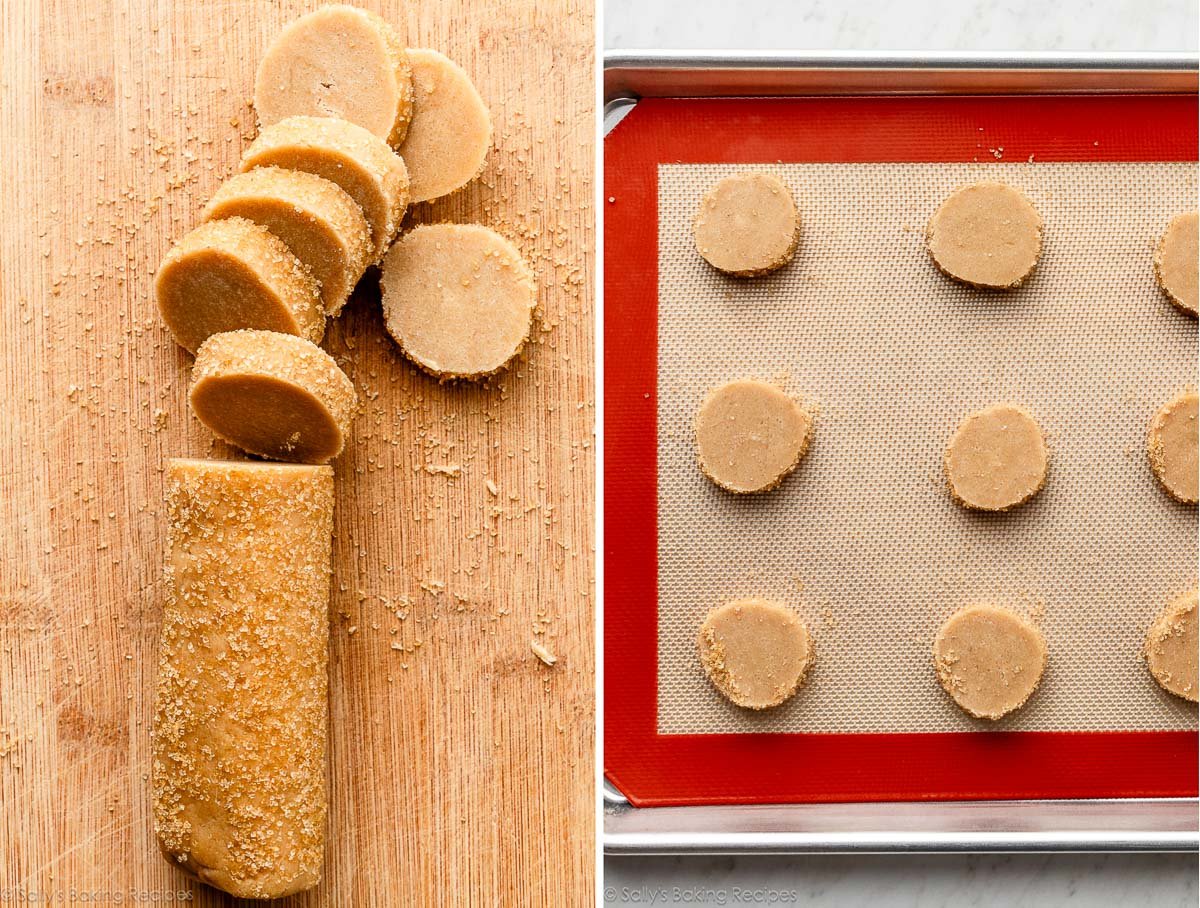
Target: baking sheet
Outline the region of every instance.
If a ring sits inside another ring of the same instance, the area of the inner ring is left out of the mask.
[[[1196,728],[1196,709],[1158,690],[1139,659],[1144,630],[1168,598],[1196,582],[1196,510],[1171,501],[1154,482],[1144,456],[1145,430],[1157,405],[1195,381],[1196,322],[1177,313],[1158,292],[1150,263],[1153,244],[1171,216],[1196,204],[1195,163],[1011,163],[981,138],[979,164],[659,165],[658,440],[658,731],[662,734],[737,732],[927,732],[993,729],[1073,731]],[[742,375],[776,380],[818,410],[814,443],[800,469],[772,494],[735,498],[713,487],[696,469],[691,422],[704,394],[711,386]],[[980,725],[958,711],[935,683],[929,652],[938,624],[958,607],[980,599],[1004,603],[1035,615],[1047,638],[1051,659],[1041,688],[1023,710],[997,724]],[[703,614],[722,601],[747,594],[776,598],[800,609],[815,637],[818,661],[800,694],[778,710],[751,714],[729,705],[712,691],[695,658],[695,633]],[[972,290],[940,276],[923,249],[923,224],[949,191],[980,178],[1004,180],[1025,189],[1046,220],[1045,250],[1034,277],[1012,294]],[[1007,515],[967,514],[945,494],[941,458],[947,438],[965,414],[997,401],[1018,401],[1039,417],[1052,452],[1047,488],[1029,504]],[[803,238],[795,261],[774,275],[747,281],[720,276],[695,254],[691,220],[703,192],[721,176],[747,169],[769,169],[791,185],[803,216]]]

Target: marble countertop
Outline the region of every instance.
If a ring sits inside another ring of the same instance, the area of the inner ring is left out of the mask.
[[[604,0],[603,34],[606,48],[806,50],[1197,51],[1198,3],[1190,0],[850,0]],[[705,858],[607,858],[602,896],[606,905],[715,905],[764,904],[888,908],[892,906],[1102,906],[1143,905],[1161,908],[1196,908],[1198,861],[1196,855],[1044,855],[729,857]]]

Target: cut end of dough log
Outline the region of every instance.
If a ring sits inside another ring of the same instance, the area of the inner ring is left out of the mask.
[[[258,68],[253,101],[262,127],[295,115],[339,118],[358,124],[396,148],[404,140],[412,115],[412,74],[404,45],[388,23],[370,12],[347,5],[327,5],[289,24],[269,47]]]
[[[807,450],[811,437],[813,421],[809,413],[777,386],[762,381],[747,379],[730,382],[711,390],[700,407],[696,423],[696,440],[698,461],[701,471],[719,487],[735,493],[754,493],[774,489],[794,470]]]
[[[238,331],[211,336],[197,352],[189,401],[198,419],[218,436],[250,453],[277,460],[318,464],[327,462],[342,451],[357,402],[353,384],[326,352],[301,338],[264,331]]]
[[[323,338],[325,318],[317,282],[284,243],[265,228],[241,217],[205,222],[181,239],[169,252],[161,264],[155,277],[155,295],[160,314],[178,343],[192,353],[212,334],[247,328],[268,330],[296,335],[316,343]]]
[[[961,189],[950,196],[933,215],[926,232],[928,248],[934,263],[946,275],[963,283],[986,289],[1012,289],[1018,287],[1033,271],[1039,259],[1042,246],[1043,221],[1031,202],[1020,190],[1002,183],[982,182]]]
[[[1192,702],[1197,702],[1200,689],[1200,670],[1198,666],[1198,639],[1197,607],[1198,591],[1194,589],[1176,598],[1159,614],[1147,635],[1144,652],[1149,671],[1159,685],[1168,692]]]
[[[384,258],[381,282],[383,306],[387,329],[406,356],[423,369],[440,378],[480,379],[499,371],[515,357],[528,338],[537,293],[533,273],[512,244],[494,231],[478,225],[443,224],[417,227],[399,239]]]
[[[414,92],[413,118],[407,136],[398,150],[410,171],[412,203],[426,201],[450,194],[476,178],[484,169],[492,140],[492,125],[488,110],[467,74],[460,66],[435,50],[411,48],[408,52],[412,67]]]
[[[780,705],[793,696],[802,684],[813,661],[813,648],[806,625],[795,612],[778,603],[750,597],[717,607],[707,616],[699,632],[698,645],[700,662],[709,678],[718,691],[736,705],[753,710],[766,709]]]
[[[1198,242],[1198,224],[1200,216],[1195,210],[1178,216],[1173,219],[1157,244],[1154,259],[1154,266],[1157,282],[1164,293],[1177,308],[1193,316],[1197,316],[1200,276],[1200,246]]]
[[[408,203],[409,178],[404,162],[385,141],[364,128],[346,120],[324,117],[294,116],[265,127],[243,156],[240,169],[246,171],[261,167],[274,167],[313,174],[339,186],[361,209],[369,225],[373,247],[372,261],[379,260],[396,235]]]
[[[1152,421],[1147,440],[1148,458],[1154,474],[1164,489],[1174,498],[1184,503],[1195,504],[1200,496],[1200,459],[1198,455],[1198,394],[1190,390],[1181,393],[1160,408]]]
[[[342,308],[369,263],[372,250],[369,226],[360,207],[336,184],[310,173],[273,167],[262,167],[234,175],[221,185],[204,210],[207,220],[242,217],[261,225],[283,241],[297,258],[309,269],[320,285],[321,297],[327,314],[336,315]]]
[[[986,511],[1006,511],[1028,501],[1044,487],[1048,470],[1049,455],[1041,429],[1032,415],[1022,408],[1011,404],[998,404],[970,415],[954,433],[945,452],[944,465],[950,491],[954,499],[964,507]]]
[[[1030,622],[1010,610],[992,605],[972,605],[959,610],[942,626],[935,640],[933,651],[935,668],[940,685],[964,711],[975,718],[996,720],[1024,705],[1040,683],[1047,659],[1046,645],[1041,632]]]
[[[704,196],[694,221],[694,235],[698,253],[714,267],[732,276],[749,277],[764,274],[782,267],[792,258],[800,240],[800,216],[789,188],[782,180],[771,174],[751,171],[722,179]]]

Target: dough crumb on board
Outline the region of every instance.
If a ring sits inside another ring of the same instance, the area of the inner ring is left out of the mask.
[[[1198,454],[1198,395],[1194,389],[1180,393],[1161,407],[1153,418],[1147,437],[1147,453],[1152,471],[1165,491],[1180,502],[1195,504],[1200,496],[1200,460]]]
[[[307,463],[324,463],[342,452],[357,403],[353,384],[326,352],[302,338],[271,332],[246,330],[212,335],[197,352],[189,401],[198,419],[218,436],[252,454],[279,460]]]
[[[327,5],[290,23],[273,41],[261,61],[256,75],[253,104],[262,127],[296,115],[336,117],[358,124],[397,148],[406,136],[413,113],[413,82],[407,50],[390,25],[375,14],[347,5]]]
[[[1038,263],[1042,247],[1043,221],[1030,200],[1018,189],[998,182],[981,182],[959,190],[947,198],[932,216],[926,231],[928,250],[938,269],[951,278],[976,287],[988,289],[1012,289],[1022,284]]]
[[[778,706],[793,696],[802,684],[814,659],[812,643],[806,625],[795,612],[776,602],[754,598],[732,601],[713,609],[702,624],[697,641],[701,665],[710,680],[719,692],[734,704],[751,710],[760,710]]]
[[[934,665],[940,685],[964,711],[975,718],[996,720],[1024,705],[1039,685],[1047,659],[1046,645],[1041,633],[1033,624],[1009,609],[987,604],[966,606],[950,617],[938,632],[933,649]]]
[[[727,177],[716,184],[702,199],[693,224],[695,242],[699,254],[716,269],[737,277],[753,277],[779,269],[790,261],[799,245],[801,224],[799,212],[787,184],[774,175],[760,172],[749,172]]]
[[[970,415],[952,435],[944,456],[945,475],[953,498],[965,508],[987,511],[1006,511],[1028,501],[1043,488],[1047,476],[1049,456],[1040,426],[1029,412],[1013,404],[997,404]]]
[[[410,49],[408,53],[412,66],[414,94],[413,120],[399,152],[406,163],[411,179],[411,198],[414,203],[427,201],[447,195],[464,186],[483,172],[492,142],[492,124],[488,110],[468,75],[460,66],[439,52],[428,49]]]
[[[1156,279],[1161,290],[1175,306],[1186,313],[1196,317],[1200,303],[1200,243],[1198,239],[1198,225],[1200,213],[1192,211],[1177,216],[1172,220],[1156,246],[1153,262]]]
[[[273,167],[261,167],[232,176],[219,187],[203,212],[206,220],[242,217],[260,224],[283,241],[319,282],[322,301],[328,315],[336,315],[342,308],[369,263],[372,249],[369,226],[359,206],[336,184],[310,173]]]
[[[1149,672],[1163,689],[1186,700],[1197,702],[1200,689],[1197,617],[1198,594],[1195,588],[1171,601],[1158,616],[1148,631],[1143,652]]]
[[[211,334],[247,328],[263,329],[296,335],[318,344],[323,337],[326,317],[321,305],[318,283],[282,241],[260,225],[244,218],[233,217],[205,222],[178,241],[161,263],[155,278],[155,297],[160,315],[177,342],[193,354]]]

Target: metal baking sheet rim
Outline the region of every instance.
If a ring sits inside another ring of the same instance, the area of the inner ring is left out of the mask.
[[[752,805],[636,808],[605,778],[602,844],[607,855],[755,853],[1116,852],[1200,851],[1200,799],[1133,799],[1085,801],[1005,801],[886,804],[884,822],[874,822],[881,804]],[[918,56],[824,53],[799,56],[769,53],[617,51],[605,54],[603,130],[605,136],[632,110],[640,97],[734,97],[794,95],[1004,93],[1197,93],[1200,56],[1165,54],[929,54]]]

